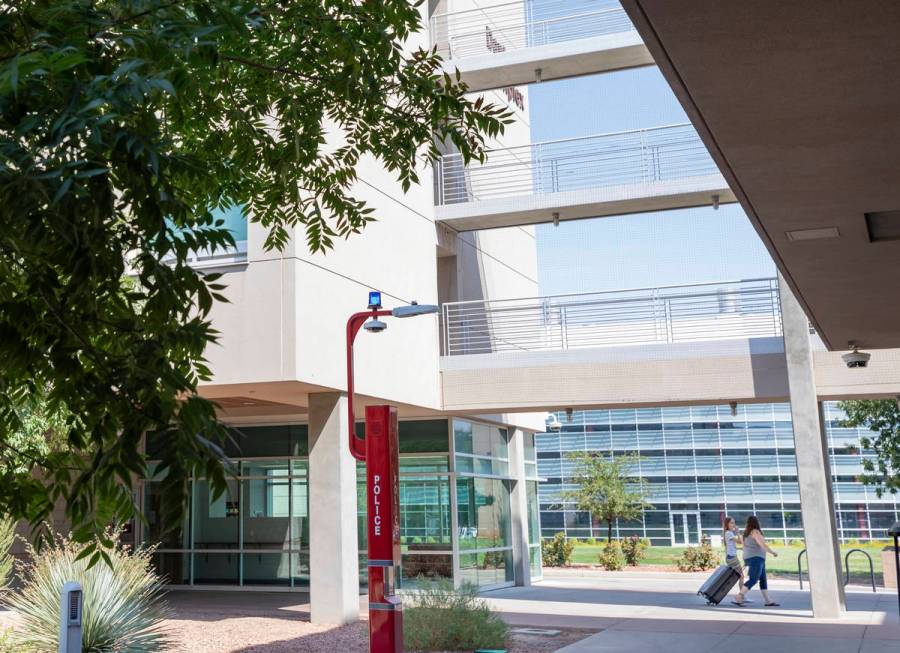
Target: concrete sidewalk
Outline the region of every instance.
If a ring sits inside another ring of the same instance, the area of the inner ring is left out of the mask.
[[[597,634],[562,649],[558,653],[585,653],[591,651],[607,651],[619,653],[703,653],[722,647],[731,650],[747,650],[754,646],[773,653],[813,650],[817,653],[875,653],[900,651],[900,624],[896,594],[884,591],[876,593],[855,587],[847,588],[847,613],[839,620],[815,620],[812,616],[808,591],[800,591],[796,582],[770,581],[770,593],[781,607],[765,608],[757,591],[749,595],[756,602],[746,607],[733,606],[728,599],[719,606],[708,606],[695,592],[708,575],[641,572],[586,572],[563,570],[545,570],[545,580],[529,588],[512,588],[485,593],[485,598],[510,624],[540,627],[565,627],[603,630]]]

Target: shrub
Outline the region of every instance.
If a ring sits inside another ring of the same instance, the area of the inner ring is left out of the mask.
[[[0,521],[0,592],[6,589],[11,577],[14,566],[14,557],[11,552],[11,548],[15,540],[15,522],[8,519],[4,519]],[[0,647],[0,651],[4,650]]]
[[[623,569],[625,565],[625,560],[620,543],[616,540],[612,540],[606,544],[603,550],[598,556],[599,561],[602,567],[610,571],[615,571]]]
[[[545,566],[554,567],[569,566],[575,546],[575,542],[567,540],[565,534],[561,532],[556,534],[550,539],[542,539],[542,561]]]
[[[679,569],[684,572],[701,571],[712,569],[719,565],[720,561],[719,555],[713,548],[708,537],[704,536],[699,546],[686,548],[676,562]]]
[[[101,549],[109,558],[108,563],[102,560],[90,567],[89,558],[77,559],[85,547],[65,538],[58,537],[42,550],[29,549],[31,562],[21,566],[24,588],[9,600],[9,607],[17,614],[19,626],[11,633],[13,643],[21,650],[49,653],[58,650],[59,609],[61,588],[66,581],[79,581],[83,589],[83,650],[88,653],[106,651],[151,652],[165,650],[171,644],[161,628],[161,621],[169,616],[160,580],[151,567],[152,550],[142,549],[134,552],[118,543]],[[116,534],[110,534],[111,541],[116,542]]]
[[[505,648],[508,634],[508,627],[504,621],[489,609],[485,601],[478,598],[476,586],[467,584],[456,590],[448,580],[426,588],[407,599],[412,605],[404,607],[404,648],[409,651],[446,651]]]
[[[649,539],[644,538],[640,538],[636,535],[623,539],[621,545],[626,564],[630,566],[637,566],[646,554],[646,550],[650,545]]]

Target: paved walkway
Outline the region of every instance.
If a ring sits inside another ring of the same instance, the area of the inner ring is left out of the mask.
[[[768,653],[900,653],[900,623],[896,593],[851,587],[847,593],[847,612],[841,620],[813,620],[808,592],[799,590],[796,582],[770,580],[770,592],[782,607],[764,608],[758,591],[750,593],[756,603],[741,608],[725,602],[716,607],[708,606],[694,593],[707,575],[636,572],[584,572],[565,570],[547,570],[544,581],[529,588],[512,588],[485,593],[489,602],[510,624],[540,627],[565,627],[603,630],[597,634],[562,649],[558,653],[614,652],[619,653],[703,653],[716,650],[729,651],[759,650]]]

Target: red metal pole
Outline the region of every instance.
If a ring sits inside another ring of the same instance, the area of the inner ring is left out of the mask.
[[[375,317],[387,316],[393,313],[389,310],[371,310],[352,314],[348,321],[346,328],[346,341],[348,414],[349,446],[351,454],[355,459],[363,461],[366,459],[364,439],[357,437],[355,429],[354,394],[353,345],[359,330],[366,321]]]

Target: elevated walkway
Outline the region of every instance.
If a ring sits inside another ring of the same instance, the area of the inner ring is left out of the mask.
[[[789,399],[779,298],[776,279],[760,279],[727,283],[657,288],[524,299],[445,304],[442,309],[442,398],[445,411],[457,413],[547,411],[568,407],[576,409],[727,403],[783,402]],[[847,369],[837,352],[827,352],[816,337],[815,361],[817,392],[821,400],[890,397],[900,394],[900,350],[879,350],[866,369]]]
[[[447,154],[438,161],[436,172],[436,217],[457,231],[485,229],[734,202],[735,198],[693,127],[686,123],[659,127],[538,143],[488,151],[485,162],[466,165],[458,154]]]
[[[537,14],[531,3],[511,2],[492,6],[434,15],[430,22],[431,41],[445,60],[445,70],[452,75],[459,71],[462,79],[472,91],[479,91],[654,64],[652,57],[622,8],[612,7],[594,10],[563,7],[554,12],[547,6],[539,8]]]

